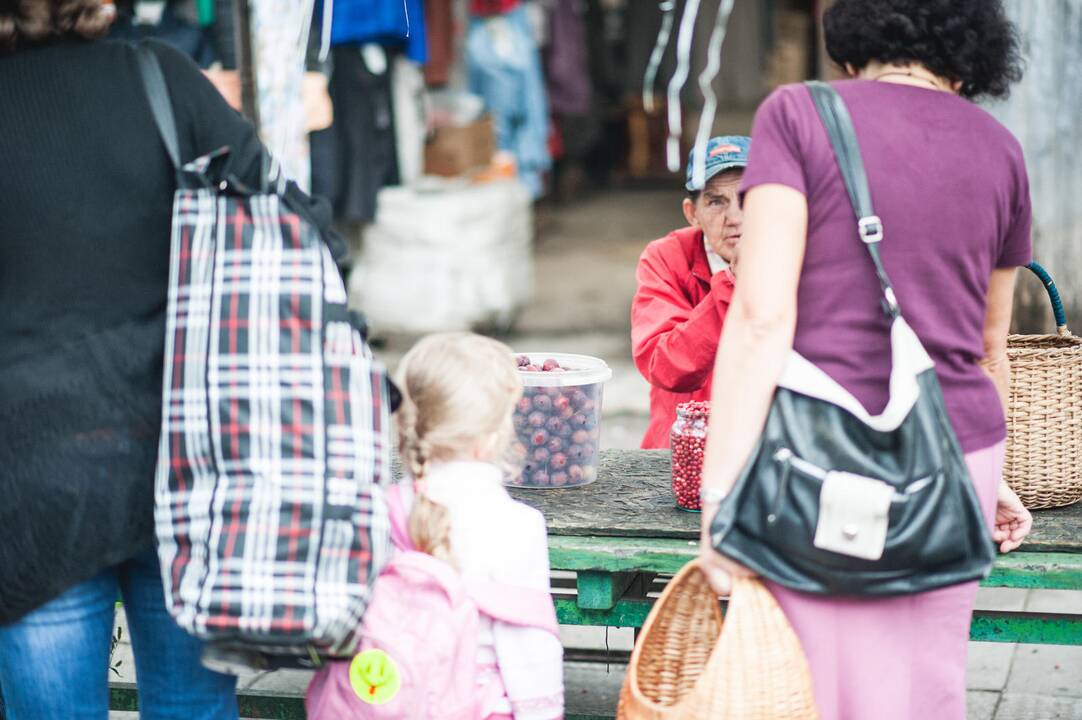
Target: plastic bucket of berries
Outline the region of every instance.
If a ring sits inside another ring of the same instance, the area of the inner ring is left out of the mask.
[[[524,456],[523,473],[507,481],[510,486],[533,488],[562,488],[586,485],[597,478],[603,384],[612,377],[612,371],[602,359],[583,355],[552,353],[525,353],[518,356],[519,369],[524,385],[524,394],[515,411],[513,421],[521,451]]]

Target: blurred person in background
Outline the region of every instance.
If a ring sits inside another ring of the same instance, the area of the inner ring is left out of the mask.
[[[677,405],[685,402],[710,400],[712,372],[720,335],[734,289],[734,267],[742,230],[743,215],[738,191],[748,159],[750,139],[743,136],[712,137],[706,148],[704,182],[698,185],[693,182],[694,150],[689,158],[682,211],[689,225],[650,243],[640,257],[636,274],[638,286],[631,309],[632,352],[636,366],[650,384],[650,422],[640,447],[645,449],[668,448]]]

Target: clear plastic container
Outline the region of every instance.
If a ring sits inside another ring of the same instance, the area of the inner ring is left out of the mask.
[[[527,371],[519,368],[526,389],[513,417],[520,452],[524,455],[523,469],[520,475],[507,481],[507,485],[530,488],[562,488],[586,485],[597,479],[603,384],[612,377],[612,371],[602,359],[583,355],[532,352],[519,354],[529,358],[531,363],[541,368],[546,360],[555,360],[562,369],[555,371]]]
[[[670,441],[672,457],[672,489],[677,506],[682,509],[696,512],[701,511],[701,502],[700,495],[703,464],[710,408],[709,402],[689,402],[677,405],[677,416],[671,430]]]

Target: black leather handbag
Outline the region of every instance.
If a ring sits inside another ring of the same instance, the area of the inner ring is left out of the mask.
[[[807,85],[829,135],[856,215],[859,233],[868,250],[883,292],[882,307],[891,324],[892,363],[889,403],[882,413],[872,417],[857,400],[824,372],[793,351],[779,381],[759,444],[711,524],[713,547],[764,577],[795,590],[824,595],[885,596],[915,593],[986,577],[996,554],[963,455],[947,414],[931,358],[902,316],[877,247],[883,236],[882,221],[875,215],[857,140],[844,101],[829,85],[811,81]]]

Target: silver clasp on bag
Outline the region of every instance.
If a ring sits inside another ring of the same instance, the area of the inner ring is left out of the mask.
[[[878,242],[883,239],[883,227],[881,219],[876,215],[863,217],[858,220],[858,228],[861,239],[868,244]]]

